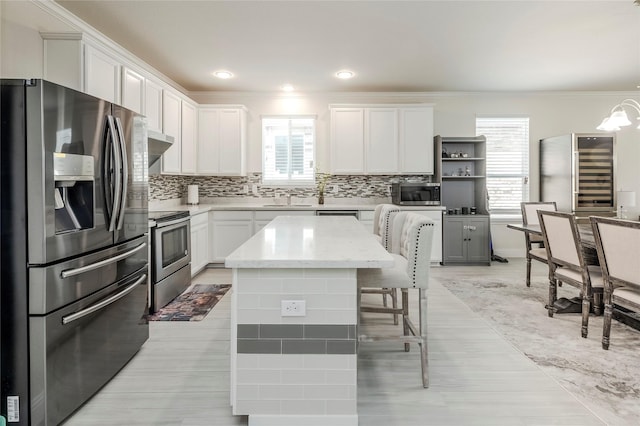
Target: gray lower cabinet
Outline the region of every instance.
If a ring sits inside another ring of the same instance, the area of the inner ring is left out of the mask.
[[[490,265],[491,256],[490,249],[490,217],[487,215],[445,215],[443,218],[444,223],[443,232],[443,265],[460,264],[483,264]]]

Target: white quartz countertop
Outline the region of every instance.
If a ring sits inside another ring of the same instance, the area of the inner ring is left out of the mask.
[[[271,222],[227,257],[225,263],[227,268],[380,268],[393,266],[394,262],[392,257],[373,236],[353,217],[317,216],[279,216]]]
[[[295,211],[299,210],[303,211],[330,210],[365,210],[374,211],[376,204],[325,204],[321,205],[315,204],[305,204],[277,205],[273,203],[266,202],[262,203],[248,203],[244,202],[232,203],[203,203],[196,205],[177,204],[171,205],[154,206],[150,207],[149,211],[164,211],[168,210],[179,211],[189,211],[191,216],[212,211],[232,211],[236,210],[259,211]],[[402,210],[427,210],[440,211],[446,208],[442,206],[402,206]]]

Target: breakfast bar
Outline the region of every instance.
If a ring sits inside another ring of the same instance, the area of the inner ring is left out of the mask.
[[[231,321],[231,403],[234,415],[249,415],[249,425],[315,425],[354,426],[358,424],[357,401],[357,268],[390,268],[394,262],[392,257],[354,217],[311,216],[279,216],[226,258],[225,265],[233,270]]]

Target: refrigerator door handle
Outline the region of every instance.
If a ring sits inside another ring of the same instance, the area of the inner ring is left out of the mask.
[[[113,232],[116,228],[118,215],[121,202],[122,182],[122,176],[121,172],[122,164],[122,160],[120,152],[120,144],[115,142],[117,133],[115,121],[112,115],[107,116],[108,128],[108,133],[110,136],[110,141],[112,160],[112,167],[114,171],[113,176],[115,182],[109,182],[109,186],[113,186],[112,193],[112,202],[111,206],[107,206],[107,209],[110,210],[109,223],[108,231]]]
[[[120,299],[125,296],[131,292],[148,277],[145,273],[141,277],[132,284],[120,292],[86,308],[79,311],[75,313],[62,317],[62,324],[65,325],[82,318],[92,313],[104,308]]]
[[[121,160],[122,165],[121,172],[121,192],[119,209],[116,229],[121,229],[123,225],[127,198],[128,174],[128,161],[126,149],[126,143],[122,123],[119,117],[115,117],[115,123],[117,128]]]
[[[73,269],[66,270],[61,272],[61,277],[64,279],[77,275],[100,268],[105,266],[119,261],[125,258],[130,256],[135,253],[147,246],[147,242],[143,242],[135,248],[123,253],[88,265]]]

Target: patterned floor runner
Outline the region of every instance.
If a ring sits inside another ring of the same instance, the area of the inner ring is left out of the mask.
[[[148,316],[148,321],[201,321],[226,293],[232,285],[226,284],[222,285],[202,284],[197,284],[190,287],[164,307],[152,315]]]

